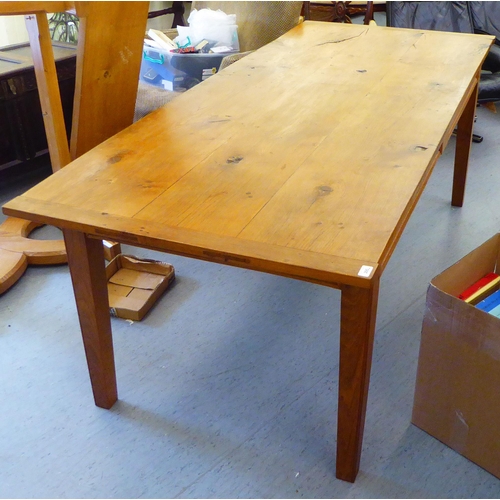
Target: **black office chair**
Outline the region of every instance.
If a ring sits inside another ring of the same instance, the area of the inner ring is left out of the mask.
[[[477,1],[470,2],[426,1],[417,2],[399,1],[387,2],[387,26],[395,27],[482,34],[489,34],[496,37],[495,43],[491,48],[482,67],[478,92],[478,103],[494,109],[494,103],[500,100],[500,24],[496,21],[500,19],[500,3],[488,1],[483,2]],[[482,136],[473,133],[473,141],[479,144],[483,140]]]
[[[488,1],[459,2],[435,1],[409,2],[405,1],[392,1],[387,3],[387,25],[394,27],[423,29],[492,35],[496,37],[496,44],[492,46],[483,66],[479,87],[478,103],[500,101],[500,3]]]

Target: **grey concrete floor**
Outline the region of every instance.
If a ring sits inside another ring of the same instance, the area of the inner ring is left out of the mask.
[[[109,411],[94,407],[67,266],[30,267],[22,279],[0,299],[0,497],[16,498],[500,498],[500,481],[410,423],[421,326],[427,285],[433,277],[499,231],[500,153],[500,117],[480,108],[475,131],[485,136],[482,144],[473,144],[464,208],[458,209],[449,206],[455,141],[451,140],[438,164],[382,278],[361,470],[354,485],[335,479],[336,420],[340,293],[336,290],[279,277],[124,246],[126,253],[165,260],[175,265],[178,280],[141,323],[112,318],[120,401]],[[0,205],[25,190],[49,171],[41,169],[32,174],[10,176],[0,171]],[[58,229],[45,226],[34,237],[59,237]]]

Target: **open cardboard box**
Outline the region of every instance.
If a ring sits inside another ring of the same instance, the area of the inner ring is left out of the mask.
[[[175,278],[174,266],[166,263],[119,254],[106,266],[106,272],[108,283],[108,291],[110,311],[113,316],[131,320],[140,321]]]
[[[432,280],[427,293],[426,309],[423,324],[412,420],[414,424],[496,476],[500,477],[500,319],[458,299],[457,295],[489,272],[500,273],[500,233],[486,242]]]

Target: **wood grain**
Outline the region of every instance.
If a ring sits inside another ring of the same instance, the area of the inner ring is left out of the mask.
[[[0,294],[9,289],[24,273],[28,264],[45,265],[66,263],[66,252],[63,240],[33,240],[28,238],[31,231],[41,225],[31,221],[16,218],[12,217],[8,217],[0,226]]]
[[[4,235],[0,234],[0,249],[7,250],[25,255],[29,264],[40,265],[61,264],[67,262],[66,252],[63,240],[34,240],[19,236],[11,235]]]
[[[40,100],[52,169],[54,172],[66,165],[71,161],[58,81],[47,17],[46,12],[38,12],[34,14],[30,14],[25,17],[27,27]]]
[[[96,399],[112,402],[114,370],[105,310],[104,271],[98,259],[96,242],[104,238],[201,259],[295,278],[342,289],[337,477],[353,482],[359,468],[377,306],[379,279],[440,155],[464,111],[469,109],[478,72],[494,38],[485,36],[326,23],[305,22],[274,42],[245,57],[82,156],[63,169],[4,207],[5,213],[62,226],[75,249],[72,267],[80,316],[85,343],[106,358],[98,363],[87,353]],[[466,148],[459,146],[459,172],[467,163]],[[468,112],[460,126],[465,137],[470,132]],[[359,273],[367,265],[367,275]]]
[[[337,452],[336,473],[337,478],[352,482],[354,481],[359,469],[369,385],[372,354],[375,329],[379,284],[378,280],[372,280],[373,288],[369,289],[363,289],[347,286],[342,288],[341,307],[341,324],[338,409]]]
[[[465,108],[457,124],[457,136],[454,175],[453,179],[452,206],[462,207],[465,193],[465,188],[468,165],[468,161],[472,140],[472,133],[475,115],[478,91],[479,73],[476,80]]]
[[[73,5],[73,2],[57,1],[4,1],[0,3],[0,11],[2,15],[19,15],[30,14],[40,12],[52,13],[59,12],[63,12],[71,9]]]
[[[24,273],[28,264],[26,256],[22,253],[14,252],[0,248],[0,295],[6,291],[17,282]]]
[[[91,197],[94,212],[135,219],[145,228],[154,223],[226,237],[369,262],[387,262],[400,235],[451,132],[456,110],[466,107],[464,95],[481,64],[491,39],[479,36],[360,26],[333,26],[322,23],[303,23],[288,35],[246,57],[114,137],[26,196],[86,210]],[[88,222],[106,227],[106,217]]]
[[[13,217],[9,217],[3,221],[0,225],[0,234],[7,235],[15,235],[19,236],[26,237],[36,228],[42,225],[35,222],[17,218]]]
[[[25,18],[29,37],[30,45],[47,140],[52,169],[55,172],[71,161],[60,95],[57,75],[47,17],[47,12],[57,12],[66,10],[67,6],[66,2],[0,2],[0,14],[27,14]],[[47,241],[29,240],[27,236],[38,224],[16,218],[8,218],[0,227],[0,249],[2,257],[0,267],[0,294],[12,286],[23,274],[28,264],[57,264],[66,262],[66,253],[63,241]]]
[[[104,254],[102,241],[87,238],[84,234],[64,229],[64,235],[68,256],[68,260],[76,301],[89,372],[91,380],[95,403],[98,407],[109,408],[117,401],[117,392],[112,339],[107,290],[107,282],[105,273]]]
[[[84,1],[75,3],[76,12],[80,20],[79,39],[77,53],[77,68],[70,151],[74,159],[78,157],[131,124],[133,120],[145,30],[149,4],[142,1],[108,1],[102,2]]]
[[[16,199],[17,209],[24,213],[38,212],[33,218],[55,225],[62,215],[73,222],[64,225],[69,229],[83,232],[97,238],[105,236],[121,243],[144,247],[190,257],[304,280],[336,288],[340,287],[342,283],[365,288],[370,287],[370,279],[357,275],[362,265],[369,265],[373,267],[372,277],[378,273],[377,263],[356,260],[351,258],[334,256],[304,251],[297,251],[291,248],[268,245],[258,242],[247,241],[180,228],[167,227],[159,223],[149,223],[146,228],[142,222],[130,218],[113,216],[90,210],[83,211],[69,208],[62,205],[23,197]]]

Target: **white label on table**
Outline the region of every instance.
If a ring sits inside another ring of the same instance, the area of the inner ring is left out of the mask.
[[[368,278],[371,274],[373,270],[373,268],[372,266],[362,265],[358,273],[358,276],[365,277],[367,277]]]

